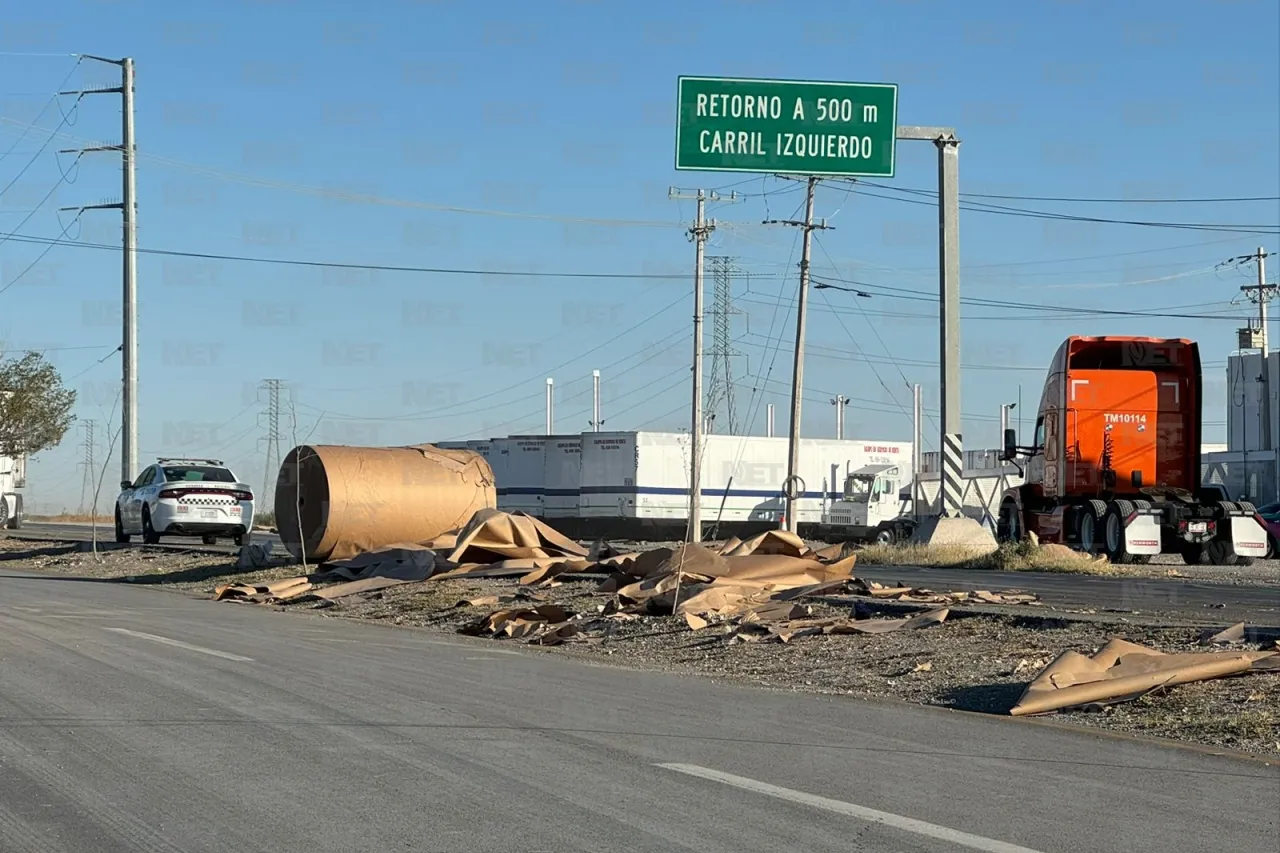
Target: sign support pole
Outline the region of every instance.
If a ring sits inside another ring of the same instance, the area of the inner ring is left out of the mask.
[[[958,141],[953,128],[939,127],[899,126],[896,131],[897,140],[922,140],[934,142],[938,152],[938,169],[940,369],[940,510],[943,518],[955,518],[963,516],[963,452],[961,418],[959,276],[959,242]]]

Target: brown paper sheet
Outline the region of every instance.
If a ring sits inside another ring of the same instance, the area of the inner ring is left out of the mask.
[[[1011,715],[1031,715],[1143,695],[1153,689],[1271,668],[1278,652],[1216,652],[1169,654],[1120,639],[1113,639],[1091,657],[1072,651],[1065,652],[1049,664],[1027,687],[1019,700],[1010,711]]]

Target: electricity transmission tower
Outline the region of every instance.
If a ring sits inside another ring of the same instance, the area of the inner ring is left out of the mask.
[[[732,435],[737,433],[738,425],[735,403],[731,359],[742,355],[732,348],[731,315],[743,313],[732,307],[732,279],[735,269],[732,258],[724,256],[710,256],[709,260],[712,266],[714,287],[713,308],[712,363],[710,380],[706,394],[707,432],[713,431],[723,403],[725,419],[722,423],[726,434]]]
[[[281,379],[265,379],[260,387],[259,391],[265,391],[267,395],[267,411],[260,414],[260,423],[262,414],[266,416],[266,434],[260,441],[265,442],[265,465],[263,485],[260,500],[274,500],[274,491],[275,474],[281,463],[280,446],[280,399]]]
[[[137,328],[137,253],[136,148],[134,128],[134,62],[132,58],[113,59],[84,54],[79,57],[117,66],[121,69],[121,82],[119,86],[96,87],[84,90],[59,92],[58,95],[75,95],[79,99],[92,94],[119,94],[122,98],[122,123],[121,142],[117,145],[99,145],[78,149],[66,149],[58,152],[63,154],[74,153],[78,159],[85,154],[96,152],[118,152],[122,159],[122,195],[120,201],[61,208],[63,211],[76,210],[78,216],[87,210],[118,209],[122,214],[122,298],[123,320],[121,353],[122,365],[121,480],[131,480],[138,474]]]
[[[95,440],[94,436],[95,422],[91,419],[86,419],[80,423],[84,429],[85,435],[82,446],[84,453],[83,461],[79,463],[84,469],[84,476],[82,482],[82,489],[78,513],[83,514],[89,513],[88,507],[94,493],[95,447]],[[96,515],[96,505],[92,509]]]

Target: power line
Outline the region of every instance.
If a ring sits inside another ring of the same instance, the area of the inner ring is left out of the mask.
[[[37,114],[34,121],[24,127],[22,132],[11,146],[0,156],[0,160],[4,160],[13,153],[16,148],[26,137],[29,132],[37,127],[40,120],[48,110],[59,99],[59,91],[63,89],[70,80],[78,68],[82,60],[78,58],[76,62],[66,76],[57,87],[53,94]],[[50,138],[35,153],[33,159],[44,151],[52,137],[52,132]],[[66,117],[64,113],[64,122],[59,127],[66,123]]]
[[[965,211],[1047,220],[1150,227],[1243,234],[1280,234],[1280,225],[1248,225],[1217,223],[1194,223],[1115,219],[1058,213],[1001,205],[973,202],[961,203],[960,207]],[[863,191],[862,196],[933,207],[937,206],[936,201],[880,194]],[[909,194],[928,194],[926,190],[910,191],[868,182],[866,185],[891,191],[900,191]]]
[[[613,333],[608,339],[592,348],[533,376],[465,402],[414,413],[384,417],[358,416],[331,413],[329,417],[340,417],[344,419],[411,422],[421,420],[430,420],[467,414],[473,414],[507,406],[508,401],[477,409],[441,416],[439,412],[482,401],[531,384],[547,374],[563,368],[615,343],[621,338],[665,313],[684,301],[686,295],[682,295],[677,299],[626,329]],[[658,340],[659,344],[679,334],[684,334],[685,330],[681,329]],[[642,353],[633,353],[613,363],[618,364]],[[651,352],[656,345],[651,345],[641,352]],[[317,408],[299,403],[305,408]],[[648,361],[657,356],[651,354]],[[605,369],[614,365],[606,365]]]
[[[368,193],[349,192],[336,189],[263,179],[197,165],[140,151],[139,158],[154,164],[187,171],[208,177],[261,188],[273,189],[346,201],[388,206],[429,210],[438,212],[557,222],[563,223],[626,227],[667,228],[684,227],[684,223],[667,221],[596,218],[472,208],[391,198]],[[26,122],[0,117],[0,123],[24,127]],[[83,143],[87,141],[70,134],[59,134],[62,138]]]
[[[219,260],[276,265],[426,274],[581,279],[655,280],[684,281],[688,275],[617,272],[584,272],[424,267],[286,259],[160,249],[139,248],[135,251],[142,254],[209,260]],[[0,232],[0,236],[19,242],[45,245],[51,242],[58,245],[119,252],[120,246],[49,238],[30,237],[9,232]],[[762,277],[773,277],[767,273]]]
[[[1238,203],[1280,201],[1280,196],[1272,197],[1220,197],[1160,199],[1103,198],[987,194],[983,193],[959,192],[960,197],[990,199],[1065,203],[1084,203],[1151,204],[1174,203]],[[936,191],[924,189],[891,186],[858,179],[855,183],[902,192],[922,195],[937,196]]]
[[[905,387],[909,389],[913,386],[893,357],[876,327],[864,313],[864,319],[884,351],[885,355],[889,357],[903,382]],[[903,415],[911,422],[913,418],[900,403],[896,395],[889,388],[872,362],[866,361],[877,380],[901,410]],[[839,315],[835,315],[837,321],[860,354],[865,356],[857,340],[844,323],[843,319]],[[826,257],[834,266],[834,262],[820,241],[815,238],[815,242]],[[829,308],[833,307],[825,294],[821,294],[824,302]],[[860,300],[854,300],[855,307],[861,310]],[[841,409],[840,416],[843,420],[843,410]],[[936,432],[938,425],[932,424]]]
[[[1023,313],[1015,315],[1004,315],[966,314],[963,319],[967,322],[1019,322],[1024,323],[1028,320],[1066,321],[1074,319],[1077,315],[1058,312],[1030,313],[1038,308],[1030,304]],[[828,312],[833,314],[844,315],[860,314],[877,317],[912,320],[931,321],[937,323],[937,313],[927,313],[866,309],[860,311],[831,307],[829,303]],[[1182,306],[1170,306],[1161,310],[1182,310],[1188,308],[1207,308],[1215,306],[1225,306],[1218,311],[1210,313],[1220,314],[1220,318],[1237,317],[1239,306],[1223,299],[1211,302],[1198,303]],[[761,299],[739,298],[739,302],[776,309],[778,304],[773,298]],[[1102,321],[1119,318],[1110,317],[1097,317],[1096,320]],[[768,293],[759,295],[769,297]]]
[[[1146,311],[1060,306],[1034,303],[1022,303],[973,297],[961,297],[961,303],[983,307],[1005,308],[1009,310],[1039,310],[1060,312],[1066,315],[1092,316],[1097,315],[1137,317],[1238,321],[1239,317],[1203,314],[1181,314]],[[922,291],[821,276],[822,281],[815,277],[815,289],[834,289],[865,297],[878,296],[916,301],[937,302],[937,296]],[[837,281],[856,286],[848,287],[832,283]],[[887,291],[883,293],[869,292],[874,290]]]

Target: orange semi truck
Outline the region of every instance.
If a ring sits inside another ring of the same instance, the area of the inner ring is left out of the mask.
[[[1201,486],[1202,378],[1198,344],[1191,340],[1116,336],[1094,337],[1071,336],[1060,346],[1050,366],[1038,411],[1033,446],[1018,448],[1014,430],[1005,431],[1003,457],[1011,462],[1021,455],[1027,460],[1023,484],[1003,494],[997,524],[997,539],[1015,542],[1034,532],[1041,542],[1056,542],[1092,553],[1105,553],[1114,563],[1144,563],[1160,553],[1180,554],[1189,565],[1207,559],[1215,565],[1248,565],[1267,552],[1267,532],[1252,503],[1225,500],[1227,495]]]

